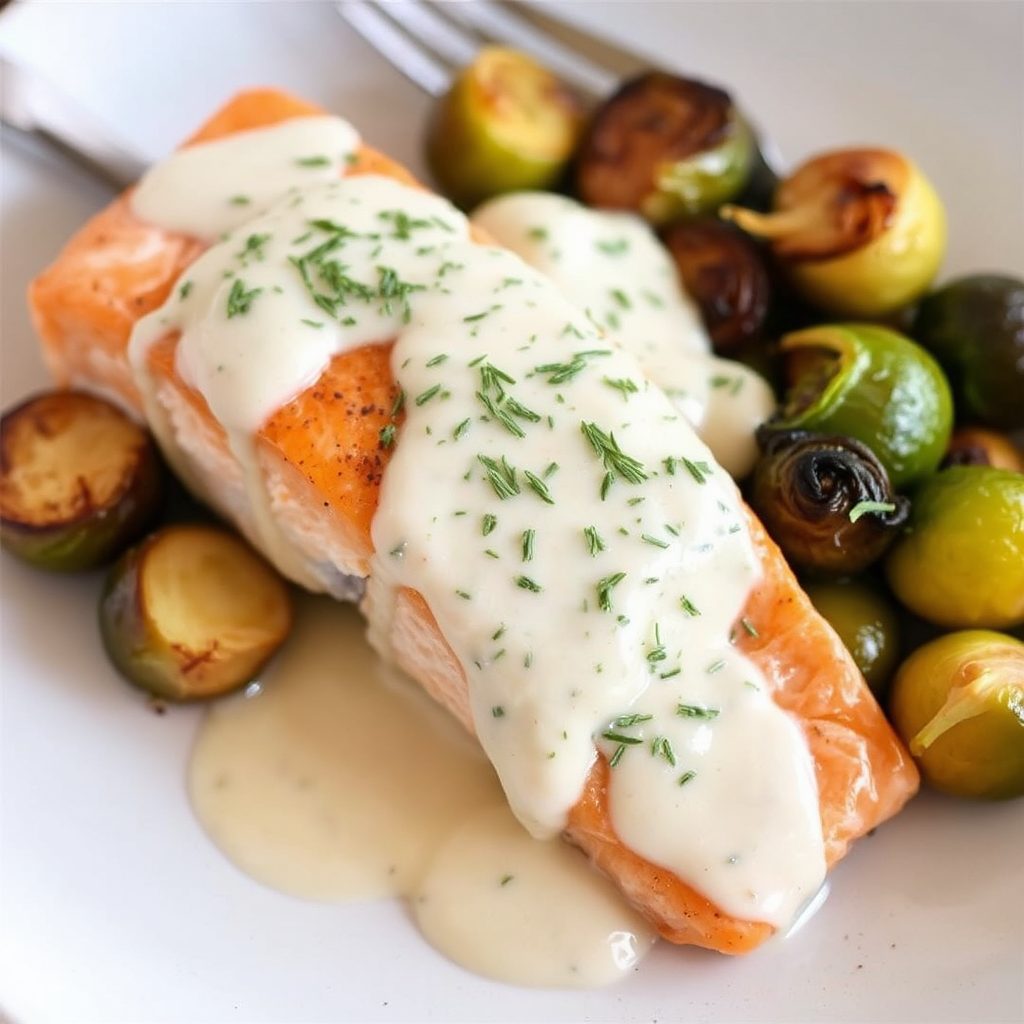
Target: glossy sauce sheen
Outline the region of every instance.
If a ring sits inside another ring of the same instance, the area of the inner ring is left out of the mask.
[[[512,818],[493,773],[476,744],[411,681],[389,673],[365,642],[363,622],[354,608],[322,598],[302,598],[295,632],[259,687],[213,706],[194,749],[189,771],[189,791],[196,813],[209,836],[240,869],[269,886],[310,900],[345,901],[396,896],[406,898],[424,935],[437,949],[477,973],[517,984],[567,987],[608,985],[636,965],[655,939],[652,930],[573,849],[559,842],[533,840]],[[366,723],[386,723],[386,740]]]
[[[508,251],[471,242],[466,219],[444,200],[386,178],[362,176],[295,187],[194,263],[167,304],[141,323],[132,341],[133,364],[142,368],[147,344],[169,329],[181,330],[178,359],[181,376],[202,392],[250,479],[251,503],[265,501],[253,473],[252,438],[266,416],[314,381],[333,354],[355,346],[395,339],[391,367],[404,395],[404,422],[398,427],[372,530],[375,549],[365,606],[371,642],[387,657],[395,595],[404,587],[422,594],[467,675],[474,726],[518,819],[540,838],[560,833],[599,751],[612,763],[610,802],[616,832],[633,850],[674,872],[734,916],[786,926],[824,879],[824,854],[813,766],[799,726],[771,701],[758,669],[735,650],[730,640],[759,571],[735,486],[666,394],[650,383],[636,357],[622,350],[548,279]],[[256,514],[263,549],[287,569],[270,516]],[[170,222],[184,199],[176,188],[165,194]],[[237,181],[245,183],[248,154],[242,145]],[[264,129],[263,144],[289,146]]]
[[[474,212],[472,221],[548,277],[612,337],[635,356],[648,377],[667,393],[712,451],[719,464],[738,479],[751,471],[758,454],[753,432],[775,409],[774,395],[766,381],[743,364],[715,357],[695,305],[681,288],[675,266],[649,226],[634,215],[589,209],[569,198],[551,193],[523,192],[497,197]]]

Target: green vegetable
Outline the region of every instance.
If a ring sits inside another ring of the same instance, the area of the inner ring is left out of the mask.
[[[762,427],[757,434],[764,451],[754,470],[750,488],[750,503],[791,564],[816,576],[838,577],[856,574],[878,559],[895,539],[908,514],[908,500],[893,494],[883,466],[868,447],[849,437],[813,434],[805,431],[770,431]]]
[[[1024,428],[1024,280],[1002,275],[975,275],[956,279],[925,298],[919,308],[911,330],[914,337],[934,354],[947,371],[954,388],[960,415],[1005,430]]]
[[[525,54],[505,47],[485,47],[456,78],[449,91],[438,102],[427,125],[426,148],[427,163],[441,190],[458,205],[468,209],[492,197],[509,191],[551,188],[564,172],[582,130],[583,112],[577,101],[553,74]]]
[[[867,324],[837,324],[811,328],[786,335],[779,344],[791,383],[778,416],[768,424],[771,429],[798,428],[850,436],[869,446],[884,466],[896,491],[904,490],[935,471],[946,450],[952,429],[953,407],[950,388],[938,364],[924,349],[894,330]]]
[[[125,553],[110,570],[99,606],[100,633],[109,658],[126,680],[155,697],[171,701],[191,701],[220,696],[250,682],[288,635],[293,617],[289,587],[262,558],[236,536],[220,528],[203,525],[181,525],[159,530]]]
[[[772,212],[766,215],[747,209],[726,206],[721,212],[752,234],[768,240],[779,265],[799,295],[832,315],[877,319],[901,310],[925,292],[937,273],[945,252],[946,220],[943,206],[930,182],[912,162],[896,152],[878,149],[849,149],[822,154],[803,164],[775,190]]]
[[[885,568],[890,583],[897,597],[917,615],[946,628],[1008,628],[1024,623],[1024,474],[983,466],[953,466],[934,475],[915,492],[912,512],[907,529],[887,555]]]
[[[947,634],[920,647],[901,666],[893,682],[889,705],[890,716],[929,785],[952,795],[1001,801],[1024,796],[1024,643],[997,632],[971,630]]]
[[[592,207],[631,210],[659,226],[682,217],[714,212],[722,204],[736,197],[749,181],[758,149],[752,132],[727,92],[701,82],[659,71],[645,73],[624,83],[594,114],[578,148],[574,164],[574,187],[581,201]]]
[[[13,554],[39,568],[57,571],[81,571],[95,568],[113,559],[148,528],[159,512],[164,486],[163,467],[150,436],[120,409],[93,395],[71,391],[57,391],[33,396],[5,414],[0,422],[0,543]]]

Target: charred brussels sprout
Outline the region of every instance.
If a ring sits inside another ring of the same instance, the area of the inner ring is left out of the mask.
[[[128,681],[153,696],[170,701],[191,701],[220,696],[250,682],[288,635],[292,619],[291,595],[284,581],[242,540],[220,528],[203,525],[182,525],[158,531],[124,554],[110,571],[101,600],[99,614],[101,636],[111,662]]]
[[[1001,633],[979,630],[949,633],[920,647],[901,665],[893,682],[889,705],[890,717],[930,786],[955,796],[995,800],[1024,797],[1024,643]]]
[[[739,229],[718,219],[707,217],[681,221],[662,231],[662,240],[674,260],[684,289],[697,303],[714,348],[721,355],[733,354],[760,331],[768,310],[770,295],[769,276],[757,245]]]
[[[441,190],[466,210],[491,197],[508,191],[551,188],[561,178],[574,150],[583,124],[583,109],[556,76],[522,52],[502,47],[486,47],[462,70],[447,93],[437,103],[427,126],[426,151],[428,164]]]
[[[901,602],[924,619],[949,628],[1010,628],[1024,623],[1024,474],[982,466],[954,466],[933,475],[916,490],[908,529],[886,556],[886,572],[892,589]]]
[[[935,277],[945,252],[946,222],[943,206],[929,181],[913,163],[896,152],[877,149],[850,149],[823,154],[801,165],[775,192],[771,214],[727,206],[721,211],[750,233],[767,239],[781,268],[801,297],[833,315],[879,319],[902,309],[923,295]]]
[[[145,531],[157,516],[164,487],[162,464],[150,436],[117,407],[93,395],[70,391],[57,391],[32,397],[5,414],[0,422],[0,541],[11,553],[40,568],[58,571],[86,571],[110,561]]]
[[[754,134],[725,91],[704,83],[663,72],[649,72],[627,82],[595,112],[576,153],[573,181],[579,198],[590,207],[632,210],[658,226],[681,217],[711,212],[737,196],[749,181],[757,150]]]
[[[786,335],[779,343],[790,383],[779,416],[768,425],[774,429],[805,429],[851,436],[869,446],[885,467],[894,488],[900,491],[935,471],[946,451],[952,428],[953,409],[950,388],[940,367],[926,351],[898,332],[867,324],[838,324],[811,328]]]
[[[909,512],[907,499],[893,494],[884,468],[868,447],[849,437],[820,435],[801,431],[768,432],[763,426],[757,434],[764,451],[752,477],[750,501],[766,528],[792,565],[814,575],[828,578],[855,575],[880,557],[897,535]]]
[[[1007,276],[975,275],[954,280],[924,299],[919,307],[912,329],[914,337],[932,352],[949,373],[958,400],[957,407],[961,415],[1004,430],[1024,428],[1024,281]]]

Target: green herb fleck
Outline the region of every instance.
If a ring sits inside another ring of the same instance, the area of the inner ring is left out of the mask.
[[[586,526],[583,531],[585,537],[587,541],[589,551],[591,556],[595,556],[600,552],[604,550],[606,546],[596,527],[592,526]]]
[[[613,610],[611,595],[612,590],[626,577],[626,572],[617,572],[617,573],[607,576],[598,581],[596,588],[599,606],[602,611],[609,612]]]
[[[228,296],[227,305],[227,314],[228,318],[248,313],[256,297],[262,293],[263,289],[259,287],[248,290],[240,279],[236,279],[233,284]]]
[[[531,528],[524,531],[522,535],[522,561],[527,562],[532,561],[534,554],[535,530]]]
[[[896,504],[889,502],[864,500],[857,503],[850,510],[848,516],[851,523],[857,522],[859,518],[866,514],[881,513],[890,513],[896,511]]]
[[[703,706],[679,703],[676,709],[676,714],[681,717],[695,719],[709,720],[717,717],[720,713],[720,709],[708,708]]]

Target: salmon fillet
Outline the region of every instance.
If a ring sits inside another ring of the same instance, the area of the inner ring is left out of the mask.
[[[745,514],[763,575],[746,603],[744,618],[757,623],[757,633],[736,629],[736,644],[762,671],[776,703],[799,722],[811,754],[817,781],[826,861],[830,867],[844,855],[853,841],[896,813],[917,790],[918,775],[840,640],[813,608],[781,554],[752,513]],[[347,580],[366,576],[373,551],[371,528],[391,450],[381,440],[381,430],[394,421],[397,389],[390,362],[390,343],[363,346],[334,357],[317,381],[265,420],[255,440],[258,465],[278,530],[299,558],[284,569],[301,584],[342,597],[351,596]],[[204,250],[203,242],[146,225],[133,214],[128,192],[88,222],[30,287],[29,303],[48,366],[58,382],[111,395],[141,417],[146,413],[126,355],[131,331],[138,318],[163,304],[183,272]],[[774,933],[773,925],[732,917],[676,876],[629,849],[614,831],[608,800],[609,763],[599,754],[565,828],[565,837],[585,852],[669,941],[734,953],[751,951]],[[247,500],[242,471],[225,434],[200,393],[186,385],[175,369],[176,334],[168,334],[149,349],[147,359],[161,413],[180,450],[174,465],[190,486],[256,543],[261,535]],[[401,667],[473,732],[467,677],[422,594],[406,588],[400,592],[390,623],[390,646]],[[185,145],[323,111],[277,91],[261,90],[240,94],[209,120]],[[376,173],[415,185],[408,172],[363,143],[347,174]]]

